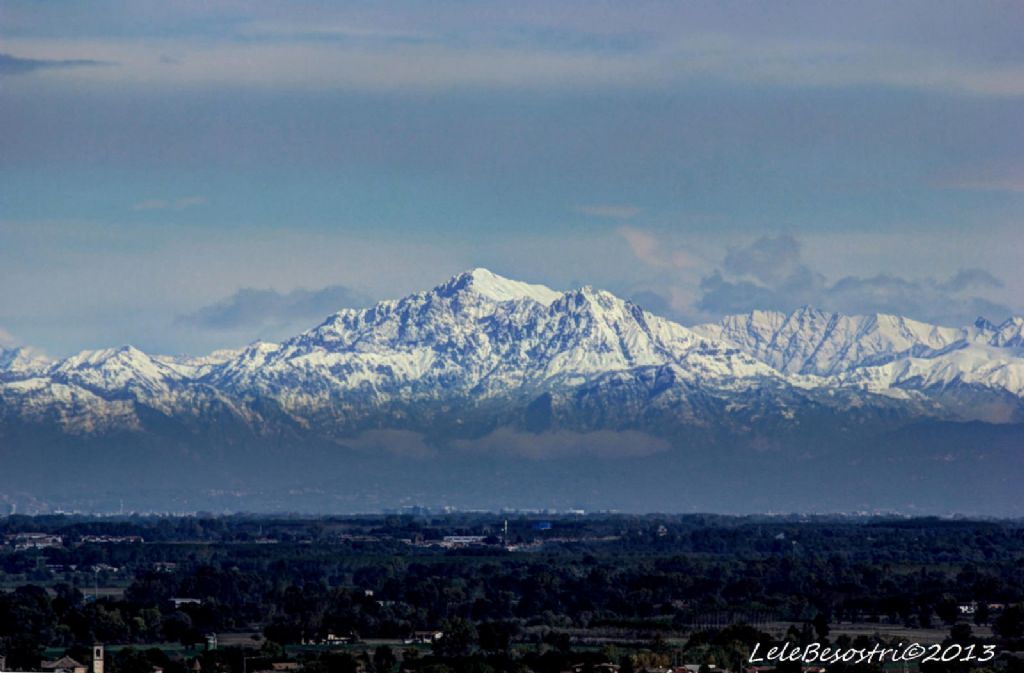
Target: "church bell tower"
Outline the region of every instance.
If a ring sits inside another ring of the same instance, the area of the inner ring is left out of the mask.
[[[92,673],[104,673],[104,647],[100,644],[95,644],[92,649]]]

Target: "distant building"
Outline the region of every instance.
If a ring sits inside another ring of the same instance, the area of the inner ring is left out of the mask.
[[[254,671],[251,673],[278,673],[298,670],[299,666],[298,662],[272,662],[270,668]]]
[[[601,663],[592,666],[593,673],[618,673],[620,666],[612,663]],[[581,663],[575,664],[567,671],[563,671],[562,673],[582,673],[585,667],[585,665]]]
[[[323,645],[334,646],[344,645],[351,642],[352,638],[349,636],[339,636],[333,633],[328,633],[324,639],[319,643]]]
[[[444,636],[444,631],[432,630],[430,631],[414,631],[412,636],[413,637],[405,640],[405,644],[430,644],[439,640]]]
[[[92,669],[92,673],[104,673],[104,646],[100,644],[94,644],[92,650],[93,656]]]
[[[487,537],[480,535],[452,535],[443,537],[442,546],[449,547],[456,547],[476,545],[482,545]]]
[[[60,536],[43,533],[18,533],[5,536],[6,543],[14,547],[15,551],[61,547],[63,546],[63,541]]]
[[[201,605],[201,600],[197,598],[181,597],[172,597],[170,600],[173,604],[176,609],[180,608],[184,605]]]
[[[92,570],[95,572],[106,572],[117,573],[121,571],[121,568],[107,564],[103,563],[99,563],[92,566]]]
[[[40,671],[47,673],[89,673],[89,668],[84,664],[66,655],[54,660],[43,660],[40,665]],[[92,649],[92,669],[91,673],[104,673],[104,646],[100,644],[95,644]],[[0,657],[0,670],[5,670],[3,657]]]
[[[87,673],[87,666],[68,656],[64,656],[54,660],[45,660],[40,663],[40,670],[46,673]]]
[[[143,537],[135,535],[122,536],[100,535],[87,535],[80,538],[83,544],[91,543],[98,544],[121,544],[140,543],[144,542]]]

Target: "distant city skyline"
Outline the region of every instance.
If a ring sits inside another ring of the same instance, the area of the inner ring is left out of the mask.
[[[956,327],[982,315],[996,322],[1023,311],[1024,205],[1024,10],[1008,3],[888,3],[752,5],[736,3],[405,3],[401,4],[76,2],[55,5],[4,1],[0,15],[0,345],[29,344],[58,357],[86,348],[133,344],[149,352],[193,353],[296,333],[336,310],[429,287],[465,269],[483,266],[513,278],[564,289],[586,284],[603,287],[687,325],[755,308],[789,310],[803,304],[850,313],[884,311]]]

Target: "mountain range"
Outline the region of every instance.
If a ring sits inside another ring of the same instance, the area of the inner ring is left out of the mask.
[[[199,357],[154,356],[127,345],[50,361],[27,348],[0,350],[0,494],[14,507],[99,509],[128,498],[133,507],[352,511],[417,504],[475,507],[593,507],[635,510],[967,512],[1024,515],[1019,485],[1024,474],[1024,317],[949,328],[892,315],[847,316],[804,307],[790,313],[756,311],[688,328],[605,291],[587,287],[561,292],[475,269],[424,292],[361,309],[342,309],[308,331],[280,343],[256,343]]]

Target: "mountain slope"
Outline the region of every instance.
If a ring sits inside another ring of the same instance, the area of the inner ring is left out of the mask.
[[[735,344],[755,357],[781,371],[789,373],[828,376],[859,367],[878,365],[905,357],[936,355],[962,342],[967,338],[966,330],[932,325],[893,315],[848,316],[804,307],[789,314],[767,311],[755,311],[749,314],[728,316],[718,323],[697,326],[693,328],[696,333]]]
[[[243,356],[214,370],[206,380],[213,386],[240,394],[275,395],[285,387],[314,405],[348,393],[361,394],[377,401],[467,397],[478,400],[582,383],[592,376],[614,371],[686,362],[687,370],[708,378],[778,376],[776,372],[735,349],[721,349],[679,325],[653,315],[606,292],[585,288],[561,294],[536,286],[499,281],[489,271],[477,270],[461,275],[432,290],[362,310],[342,310],[317,327],[278,346],[257,345],[244,352]]]
[[[436,422],[456,405],[462,415],[473,411],[515,419],[537,397],[547,395],[565,423],[573,425],[574,405],[584,400],[595,407],[587,413],[593,427],[643,424],[655,412],[665,415],[659,425],[730,423],[728,415],[751,407],[747,396],[759,399],[755,406],[793,420],[809,404],[847,412],[872,408],[911,417],[1012,421],[1018,419],[1024,390],[1024,358],[1020,358],[1021,320],[1013,318],[998,326],[982,321],[968,328],[939,327],[893,315],[847,316],[804,308],[789,314],[759,311],[688,329],[608,293],[587,287],[562,293],[477,269],[459,275],[432,289],[365,309],[343,309],[314,328],[280,344],[261,343],[196,359],[151,356],[131,347],[84,352],[52,363],[29,359],[21,352],[5,352],[0,398],[6,418],[42,422],[55,416],[67,430],[142,429],[142,414],[154,411],[172,419],[198,419],[211,407],[262,432],[286,425],[345,435],[367,425],[404,427]],[[702,412],[694,411],[694,399],[706,401]]]
[[[952,402],[959,416],[989,420],[1015,416],[1019,398],[1024,397],[1024,352],[1020,349],[1024,319],[1014,317],[997,326],[981,318],[973,326],[960,328],[936,326],[893,315],[845,316],[804,307],[790,314],[760,311],[726,317],[718,323],[696,326],[693,332],[731,344],[763,362],[783,372],[826,377],[826,386],[856,386],[875,393],[892,394],[913,390]],[[958,389],[974,399],[982,390],[1008,402],[1006,410],[993,414],[988,404],[953,400]]]
[[[518,461],[553,461],[567,480],[586,473],[603,491],[626,474],[604,463],[624,460],[651,479],[701,479],[724,487],[726,477],[747,485],[767,476],[790,481],[790,472],[813,479],[845,473],[856,461],[890,462],[898,457],[869,450],[876,445],[900,452],[899,474],[920,481],[923,467],[941,461],[929,484],[956,478],[950,470],[996,470],[1004,476],[1020,474],[1021,462],[1012,449],[1015,430],[1024,419],[1024,362],[1020,318],[953,329],[889,315],[845,316],[803,308],[791,314],[759,311],[688,329],[604,291],[588,287],[562,292],[474,269],[426,291],[364,309],[342,309],[313,328],[281,343],[259,343],[198,358],[153,356],[131,347],[84,352],[52,363],[17,350],[0,352],[0,446],[12,483],[53,482],[51,465],[66,465],[77,478],[64,488],[76,493],[86,477],[104,482],[114,473],[132,485],[152,475],[184,478],[220,493],[227,483],[240,491],[283,480],[302,490],[311,479],[332,475],[358,494],[420,488],[417,481],[401,481],[411,459],[433,495],[445,491],[450,473],[484,483],[521,470]],[[998,446],[968,440],[991,435]],[[916,442],[925,433],[942,441]]]
[[[19,378],[30,375],[35,372],[40,372],[50,364],[50,360],[41,354],[28,347],[20,347],[8,349],[0,347],[0,380]]]

